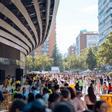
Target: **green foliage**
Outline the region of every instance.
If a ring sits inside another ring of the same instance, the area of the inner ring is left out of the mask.
[[[50,70],[51,66],[59,66],[62,71],[64,67],[64,70],[70,70],[81,69],[85,69],[90,68],[88,69],[92,70],[98,66],[99,68],[101,65],[105,65],[107,64],[112,65],[112,34],[111,32],[109,36],[108,36],[103,44],[97,48],[96,47],[94,48],[88,49],[88,48],[83,50],[80,55],[81,56],[73,55],[67,56],[66,58],[62,59],[62,55],[60,54],[56,45],[55,45],[53,53],[52,58],[50,58],[46,55],[42,55],[34,57],[34,58],[31,56],[27,56],[26,59],[26,65],[27,69],[31,70],[30,71],[34,68],[36,70]]]
[[[83,50],[78,58],[79,60],[79,67],[83,69],[87,69],[87,65],[86,61],[88,52],[88,48],[87,48]]]
[[[78,60],[76,56],[77,55],[72,55],[68,56],[68,57],[64,59],[63,64],[64,68],[67,70],[74,69],[75,66],[76,68],[78,64]]]
[[[53,66],[59,66],[61,71],[63,71],[63,62],[61,53],[59,53],[57,46],[56,44],[53,51],[52,60],[53,58]]]
[[[53,52],[52,59],[53,57],[53,66],[59,66],[59,60],[60,56],[57,48],[57,45],[55,45]]]
[[[108,37],[107,37],[105,41],[101,46],[97,47],[96,47],[89,49],[88,48],[83,50],[80,55],[80,56],[73,55],[66,57],[63,61],[63,65],[65,69],[66,70],[70,70],[78,68],[83,69],[87,69],[88,67],[91,71],[92,70],[97,67],[100,67],[104,65],[112,65],[112,33],[110,33]]]
[[[35,57],[35,62],[34,62],[36,69],[43,70],[45,70],[51,67],[52,66],[52,62],[53,60],[46,55],[39,55]]]
[[[73,70],[73,71],[78,69],[82,69],[86,68],[85,57],[85,55],[80,54],[82,55],[78,56],[74,54],[75,55],[70,55],[63,60],[63,65],[65,70]]]
[[[96,58],[92,50],[93,49],[89,49],[87,56],[86,62],[89,69],[92,70],[96,67],[96,66],[97,65]]]
[[[27,69],[30,71],[32,70],[33,66],[33,57],[31,56],[27,56],[25,60],[25,64]]]
[[[50,58],[46,55],[38,55],[34,57],[30,56],[27,56],[26,59],[26,66],[28,70],[29,68],[29,71],[34,70],[40,70],[38,71],[45,70],[50,70],[51,66],[52,66],[52,62],[53,62],[52,58]]]
[[[112,65],[112,33],[110,33],[110,34],[106,39],[104,43],[98,48],[97,57],[98,65],[103,65],[107,64]]]

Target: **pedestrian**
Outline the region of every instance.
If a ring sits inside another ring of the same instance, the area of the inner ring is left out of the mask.
[[[94,112],[107,112],[108,110],[108,106],[106,102],[104,101],[97,101],[95,105],[95,107]]]
[[[88,93],[85,97],[84,99],[86,104],[88,108],[88,109],[93,111],[94,109],[95,104],[97,99],[96,98],[96,94],[95,96],[94,90],[92,86],[91,85],[88,89]]]

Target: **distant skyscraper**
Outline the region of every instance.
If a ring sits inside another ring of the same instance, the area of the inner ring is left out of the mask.
[[[98,45],[99,39],[99,34],[97,32],[93,32],[81,31],[79,35],[77,36],[76,41],[76,54],[79,55],[80,55],[81,52],[86,48],[96,47]]]
[[[72,55],[75,54],[76,50],[75,45],[71,45],[68,49],[68,55]]]
[[[34,52],[35,55],[40,55],[45,54],[49,56],[50,57],[52,57],[52,52],[53,54],[54,47],[56,43],[56,19],[53,23],[50,33],[46,40],[41,46],[37,48]]]
[[[99,26],[99,36],[100,34],[99,38],[100,37],[99,41],[100,45],[108,35],[111,31],[112,33],[112,0],[98,0],[98,12]]]

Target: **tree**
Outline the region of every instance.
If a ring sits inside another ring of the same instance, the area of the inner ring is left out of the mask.
[[[64,60],[63,58],[63,66],[64,70],[70,70],[69,63],[66,57]]]
[[[107,64],[112,65],[112,34],[111,32],[104,42],[98,49],[97,56],[98,63],[99,65],[103,65]]]
[[[53,66],[57,66],[60,67],[61,72],[63,69],[63,64],[61,52],[60,54],[58,50],[56,43],[54,48],[52,57],[53,61]]]
[[[77,55],[72,55],[68,57],[68,61],[69,63],[70,69],[73,69],[77,68],[78,64],[78,60],[76,56]]]
[[[56,43],[53,51],[52,59],[53,57],[53,66],[59,66],[59,62],[60,60],[59,59],[60,55],[59,57],[59,52],[57,48],[57,47]]]
[[[39,55],[35,57],[35,64],[34,62],[35,66],[36,69],[41,71],[42,70],[46,70],[50,69],[50,68],[52,64],[52,60],[53,62],[52,58],[50,58],[46,55]]]
[[[92,70],[95,68],[97,63],[96,62],[96,58],[91,48],[90,48],[88,52],[86,62],[89,69]]]
[[[31,71],[33,67],[33,57],[31,56],[27,56],[25,60],[26,69],[29,71]]]
[[[51,67],[53,62],[53,59],[49,57],[46,55],[38,55],[34,57],[33,58],[30,54],[28,57],[27,55],[25,62],[27,71],[28,70],[29,71],[36,70],[40,71],[45,70],[50,70]]]
[[[87,56],[89,49],[87,48],[85,49],[83,49],[83,50],[78,58],[79,60],[79,68],[83,69],[87,69],[87,63],[86,62]]]
[[[67,70],[74,70],[78,68],[79,66],[79,61],[77,56],[75,55],[70,55],[63,60],[63,65],[66,71]]]

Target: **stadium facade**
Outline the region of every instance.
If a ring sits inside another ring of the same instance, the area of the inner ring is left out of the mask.
[[[3,80],[7,75],[11,75],[12,76],[18,73],[19,70],[20,75],[25,66],[24,63],[25,56],[29,54],[31,52],[38,47],[43,44],[46,39],[50,34],[51,33],[52,25],[56,17],[57,10],[58,8],[59,0],[0,0],[0,80]]]

